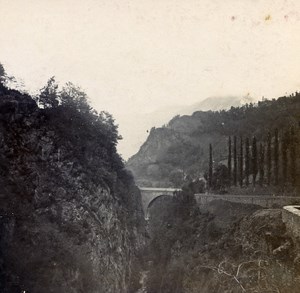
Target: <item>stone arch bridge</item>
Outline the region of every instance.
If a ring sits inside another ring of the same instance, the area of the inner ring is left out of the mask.
[[[173,196],[175,191],[179,191],[182,189],[168,188],[157,188],[143,187],[139,187],[140,191],[141,191],[142,205],[144,213],[146,219],[148,219],[148,208],[151,203],[158,197],[165,195]]]

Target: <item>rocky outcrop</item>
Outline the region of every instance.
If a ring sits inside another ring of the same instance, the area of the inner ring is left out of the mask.
[[[144,224],[139,192],[130,175],[125,171],[120,158],[108,142],[109,130],[102,131],[103,135],[99,139],[99,131],[95,133],[91,124],[86,117],[76,110],[61,108],[40,110],[31,97],[1,87],[0,92],[0,225],[0,291],[6,293],[23,292],[44,293],[53,292],[57,293],[102,292],[130,292],[136,278],[134,265],[139,248],[143,245]]]
[[[192,175],[195,179],[201,177],[206,169],[208,153],[208,145],[211,141],[215,147],[214,152],[218,162],[221,158],[220,154],[224,149],[222,144],[226,144],[227,137],[218,131],[208,133],[207,128],[207,123],[212,115],[211,112],[196,112],[190,116],[185,115],[180,117],[178,116],[172,119],[167,126],[159,128],[152,128],[147,139],[140,149],[138,153],[131,157],[126,164],[127,168],[133,173],[137,183],[142,186],[165,187],[181,187],[184,182],[177,182],[172,178],[181,173],[180,178]]]

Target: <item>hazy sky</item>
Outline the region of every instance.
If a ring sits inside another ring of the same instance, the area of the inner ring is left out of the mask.
[[[71,81],[80,85],[85,89],[97,110],[108,110],[115,116],[124,139],[119,149],[125,158],[137,151],[137,147],[146,136],[146,123],[143,137],[134,134],[136,124],[141,128],[143,124],[143,113],[149,113],[168,106],[192,104],[209,96],[238,95],[242,96],[248,94],[255,98],[267,97],[272,98],[300,89],[300,0],[124,0],[0,0],[0,60],[6,68],[8,72],[24,80],[28,88],[35,89],[42,87],[50,76],[55,75],[59,81]]]

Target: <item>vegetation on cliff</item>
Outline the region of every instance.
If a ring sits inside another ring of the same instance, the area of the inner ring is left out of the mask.
[[[34,99],[27,94],[8,88],[3,71],[0,86],[0,180],[1,187],[0,202],[0,291],[9,293],[20,292],[53,292],[57,293],[70,292],[125,292],[136,285],[133,264],[136,260],[137,251],[143,243],[142,233],[144,228],[139,191],[134,184],[133,178],[125,169],[122,160],[116,151],[116,144],[119,137],[112,116],[104,112],[98,113],[88,105],[86,95],[77,87],[69,83],[60,92],[53,77]]]

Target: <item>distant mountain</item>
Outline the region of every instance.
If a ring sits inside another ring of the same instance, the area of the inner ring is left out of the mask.
[[[216,112],[210,111],[199,111],[195,112],[191,115],[175,116],[165,127],[152,128],[147,139],[138,152],[128,160],[127,166],[133,173],[138,184],[145,186],[152,186],[177,187],[189,178],[200,178],[208,168],[208,152],[209,142],[213,147],[213,153],[215,164],[221,162],[226,163],[227,157],[227,142],[228,136],[238,136],[251,137],[256,136],[258,142],[265,142],[268,131],[274,133],[274,129],[278,128],[281,133],[292,125],[294,125],[299,136],[300,106],[300,94],[292,96],[280,98],[276,100],[269,101],[269,100],[262,101],[257,104],[247,104],[241,107],[234,107],[229,109]],[[208,99],[199,104],[213,106],[213,99]],[[236,103],[242,103],[240,99],[236,99]],[[222,99],[224,103],[225,104],[226,99]],[[227,101],[232,100],[228,97]]]
[[[248,96],[243,97],[233,96],[224,96],[222,97],[209,97],[200,102],[194,104],[183,109],[182,114],[191,114],[196,111],[207,111],[211,110],[212,111],[227,110],[231,108],[232,107],[239,107],[245,104],[248,104],[256,102],[255,101],[252,97]]]
[[[214,111],[230,109],[230,107],[238,107],[247,103],[253,103],[254,99],[250,97],[226,96],[222,97],[210,97],[191,105],[172,105],[169,107],[160,108],[155,111],[147,113],[134,113],[134,119],[132,119],[133,113],[124,112],[121,117],[118,117],[118,122],[120,125],[120,132],[124,139],[119,142],[119,150],[126,159],[133,154],[137,152],[142,144],[146,139],[149,134],[150,129],[153,127],[160,127],[165,124],[175,116],[178,115],[190,115],[197,111],[206,111],[210,110]]]

